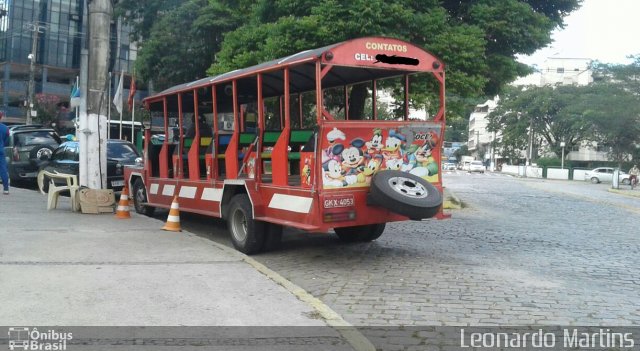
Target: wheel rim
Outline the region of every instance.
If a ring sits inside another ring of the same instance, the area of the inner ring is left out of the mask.
[[[141,204],[145,202],[146,202],[146,196],[143,188],[139,187],[136,189],[135,196],[135,203],[136,209],[141,213],[144,208],[145,207]]]
[[[388,180],[389,185],[392,189],[398,193],[414,198],[423,198],[427,197],[428,193],[425,187],[420,183],[410,178],[402,177],[393,177]]]
[[[598,178],[594,177],[592,179],[591,177],[591,182],[594,183],[599,183],[599,182]]]
[[[52,152],[50,149],[44,148],[40,148],[36,153],[36,158],[39,159],[44,155],[51,156]]]
[[[234,238],[237,242],[244,242],[247,237],[247,220],[244,212],[238,209],[233,213],[231,222],[232,230],[232,234]]]

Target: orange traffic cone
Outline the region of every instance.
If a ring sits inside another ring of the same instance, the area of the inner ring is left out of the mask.
[[[119,219],[127,219],[131,218],[130,213],[128,195],[128,190],[126,186],[126,184],[122,191],[120,198],[119,203],[117,207],[115,217]]]
[[[180,232],[181,230],[180,224],[179,209],[178,197],[175,196],[171,205],[166,224],[162,229],[167,231],[171,231]]]

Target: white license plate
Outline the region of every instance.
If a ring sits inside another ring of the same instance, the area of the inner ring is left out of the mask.
[[[113,187],[124,186],[124,180],[114,180],[116,181],[111,181],[112,188]]]

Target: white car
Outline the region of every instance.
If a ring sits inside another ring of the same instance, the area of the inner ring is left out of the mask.
[[[468,171],[471,172],[477,172],[484,173],[485,171],[485,167],[482,161],[473,161],[471,162],[470,162]]]
[[[585,173],[585,180],[588,180],[595,184],[603,182],[612,182],[614,168],[608,167],[599,167]],[[619,176],[619,182],[623,184],[629,184],[629,174],[620,171]]]

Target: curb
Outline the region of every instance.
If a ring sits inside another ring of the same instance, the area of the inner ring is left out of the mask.
[[[444,197],[443,208],[446,209],[462,209],[463,205],[461,200],[447,188],[444,188]]]
[[[618,189],[608,188],[607,191],[613,193],[619,194],[624,196],[631,197],[640,198],[640,191],[636,192],[635,192],[632,190],[622,190]]]
[[[361,333],[353,325],[346,321],[338,314],[320,300],[312,295],[302,288],[298,286],[254,259],[233,249],[218,243],[211,242],[216,246],[222,250],[233,255],[237,256],[242,260],[253,267],[268,278],[280,285],[299,299],[314,308],[327,324],[335,330],[357,351],[376,351],[375,346]]]

